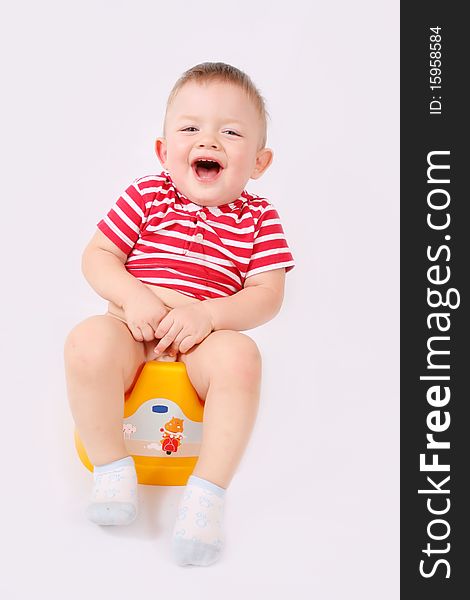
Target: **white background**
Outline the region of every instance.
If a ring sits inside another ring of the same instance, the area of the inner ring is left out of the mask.
[[[398,599],[398,236],[399,116],[398,112],[399,2],[369,0],[325,2],[300,1],[174,2],[128,1],[28,1],[1,4],[2,109],[1,113],[2,301],[2,387],[0,595],[9,600],[188,597],[198,600],[247,598]],[[140,519],[128,528],[100,528],[88,522],[83,514],[91,487],[91,475],[79,462],[73,446],[73,424],[67,403],[62,353],[65,335],[82,319],[105,312],[106,304],[88,285],[80,271],[81,253],[100,220],[126,186],[137,177],[161,171],[153,150],[154,137],[160,135],[166,97],[181,72],[202,61],[226,61],[248,72],[266,98],[271,118],[268,141],[276,160],[261,180],[247,184],[247,190],[267,196],[277,207],[298,265],[288,276],[284,309],[275,320],[251,333],[263,352],[264,376],[261,411],[247,453],[227,493],[227,547],[222,560],[211,568],[180,568],[171,563],[169,541],[181,488],[141,487]]]

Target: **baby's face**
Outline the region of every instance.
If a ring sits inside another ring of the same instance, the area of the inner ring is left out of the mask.
[[[258,178],[271,163],[273,153],[268,149],[259,149],[262,132],[261,119],[253,102],[242,89],[234,85],[221,82],[201,83],[189,82],[180,89],[167,111],[165,132],[167,138],[157,138],[156,149],[160,162],[169,172],[178,190],[194,203],[204,206],[218,206],[237,200],[250,178]]]

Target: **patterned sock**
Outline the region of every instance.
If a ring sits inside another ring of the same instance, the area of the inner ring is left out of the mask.
[[[215,562],[219,558],[223,545],[222,525],[225,489],[196,476],[190,476],[179,505],[178,514],[173,533],[172,542],[172,549],[176,563],[182,566],[189,565],[207,566]]]
[[[137,477],[133,458],[129,456],[105,465],[95,466],[93,474],[94,480],[91,502],[86,512],[89,519],[98,525],[122,525],[131,523],[137,517]]]

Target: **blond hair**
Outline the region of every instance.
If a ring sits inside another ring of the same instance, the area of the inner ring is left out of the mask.
[[[165,115],[165,123],[168,109],[181,88],[187,83],[193,81],[201,84],[207,82],[219,82],[230,83],[239,87],[246,93],[255,106],[258,112],[261,121],[262,129],[261,143],[260,148],[264,148],[267,140],[267,120],[269,117],[265,104],[265,100],[248,75],[234,66],[220,62],[206,62],[197,65],[184,72],[174,85],[168,97]]]

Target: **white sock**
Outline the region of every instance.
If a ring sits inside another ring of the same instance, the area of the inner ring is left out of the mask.
[[[222,518],[223,520],[225,489],[196,476],[191,476],[185,488],[179,505],[178,514],[173,533],[172,544],[173,553],[176,563],[182,566],[187,565],[207,566],[213,563],[219,558],[223,545]]]
[[[90,520],[99,525],[122,525],[131,523],[137,517],[137,477],[133,458],[129,456],[105,465],[94,466],[94,486],[92,492],[91,502],[87,510],[87,515]]]

